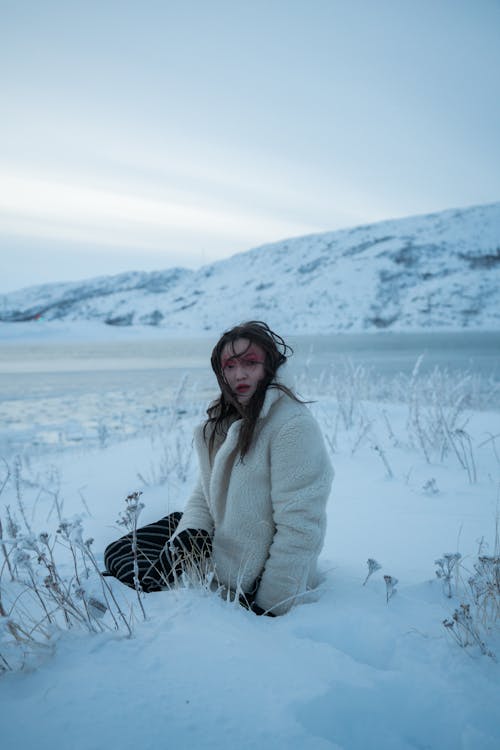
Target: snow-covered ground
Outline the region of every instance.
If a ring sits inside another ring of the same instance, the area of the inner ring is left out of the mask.
[[[478,409],[470,378],[416,373],[398,393],[367,399],[367,374],[347,369],[316,378],[298,377],[299,392],[312,399],[337,472],[328,508],[328,531],[321,559],[322,581],[316,594],[282,618],[259,618],[199,585],[144,596],[145,621],[134,593],[108,578],[134,633],[129,638],[124,626],[114,631],[109,611],[101,622],[112,629],[92,634],[79,627],[55,629],[48,647],[14,646],[3,617],[0,652],[10,666],[18,668],[24,650],[24,669],[0,676],[0,720],[2,748],[51,748],[58,745],[80,750],[194,748],[397,750],[496,750],[500,745],[498,701],[500,633],[491,608],[477,608],[468,582],[479,556],[493,556],[499,507],[500,465],[500,411]],[[79,519],[100,563],[105,545],[124,531],[115,523],[128,493],[143,490],[143,524],[184,505],[197,473],[191,442],[192,428],[202,415],[205,394],[187,383],[177,389],[145,422],[137,404],[144,395],[129,394],[129,410],[111,400],[101,405],[104,421],[97,440],[82,432],[80,441],[55,441],[5,454],[11,474],[0,498],[4,537],[9,537],[5,513],[8,505],[22,526],[19,498],[29,527],[54,539],[58,513],[75,523]],[[27,622],[38,606],[27,588],[11,582],[5,564],[1,577],[3,607],[12,608],[11,618]],[[467,603],[483,645],[459,646],[442,623]],[[61,429],[80,426],[89,418],[89,401],[81,396],[67,402]],[[436,577],[436,559],[461,553],[449,585]],[[53,550],[62,572],[72,577],[71,555],[61,538]],[[102,598],[99,580],[93,571],[82,583],[87,595]],[[384,575],[398,579],[395,594],[389,598]],[[365,583],[368,557],[381,565]],[[109,422],[114,410],[124,426],[121,435]],[[30,552],[35,576],[40,567]]]

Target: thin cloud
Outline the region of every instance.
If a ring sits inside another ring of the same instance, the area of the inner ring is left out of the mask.
[[[164,248],[170,232],[212,236],[251,242],[266,238],[303,234],[316,231],[317,227],[285,220],[277,220],[250,210],[246,211],[202,206],[198,203],[179,202],[169,199],[162,200],[127,191],[115,191],[28,176],[5,173],[0,178],[0,229],[9,233],[58,237],[74,241],[89,240],[107,244]]]

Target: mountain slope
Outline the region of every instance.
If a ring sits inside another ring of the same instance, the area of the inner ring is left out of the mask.
[[[264,319],[283,330],[299,333],[381,329],[403,330],[428,328],[458,328],[495,329],[500,326],[500,207],[500,203],[383,222],[339,231],[297,238],[256,248],[193,271],[177,268],[151,273],[133,272],[76,283],[42,285],[6,295],[0,302],[0,320],[7,322],[38,319],[97,320],[116,325],[148,324],[161,326],[171,333],[198,333],[221,330],[237,321],[250,318]]]

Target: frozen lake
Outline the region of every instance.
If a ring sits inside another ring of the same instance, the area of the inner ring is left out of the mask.
[[[208,385],[215,382],[211,373],[209,359],[214,338],[184,339],[117,340],[90,342],[0,342],[0,386],[2,399],[32,397],[51,394],[78,393],[115,387],[169,386],[185,374]],[[290,362],[295,373],[306,366],[314,375],[346,359],[372,369],[377,374],[390,376],[401,372],[410,374],[419,355],[423,355],[421,370],[426,371],[435,367],[472,372],[500,382],[500,332],[457,332],[453,333],[417,333],[343,334],[332,336],[303,336],[286,338],[295,350]]]
[[[216,383],[208,361],[215,338],[185,339],[161,339],[156,332],[156,338],[123,338],[104,341],[0,341],[0,448],[5,452],[17,450],[29,443],[41,445],[79,443],[104,432],[130,434],[161,419],[165,408],[181,398],[180,383],[185,380],[182,399],[200,408],[216,393]],[[292,372],[312,381],[323,373],[344,367],[347,361],[366,368],[373,380],[387,380],[401,373],[410,375],[419,356],[423,355],[420,372],[427,372],[437,366],[450,372],[467,371],[485,383],[485,387],[500,386],[500,332],[457,332],[453,333],[416,333],[344,334],[332,336],[302,336],[288,338],[295,352],[290,362]],[[500,407],[499,395],[491,406]]]

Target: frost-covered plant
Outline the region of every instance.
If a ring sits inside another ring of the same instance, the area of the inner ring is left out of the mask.
[[[492,556],[480,555],[474,565],[475,574],[468,579],[474,603],[477,608],[483,623],[486,627],[490,623],[496,623],[500,622],[500,556],[496,555]]]
[[[130,532],[132,541],[134,586],[144,619],[146,619],[146,615],[142,599],[142,587],[139,578],[138,551],[137,544],[137,535],[138,521],[140,514],[144,507],[144,503],[140,501],[142,491],[134,491],[125,498],[126,508],[121,512],[118,520],[118,524],[124,526]]]
[[[431,477],[423,483],[422,489],[426,494],[431,495],[435,495],[439,494],[439,489],[435,478]]]
[[[13,647],[16,654],[13,660],[18,666],[39,649],[49,647],[54,632],[61,629],[82,628],[92,633],[108,630],[113,626],[117,629],[125,627],[128,634],[132,633],[130,625],[105,578],[101,576],[98,565],[90,549],[92,540],[83,541],[81,537],[81,521],[74,522],[64,520],[56,535],[43,532],[36,537],[29,534],[18,533],[17,537],[6,542],[11,548],[9,553],[15,578],[5,587],[0,570],[0,617],[6,618],[0,643],[0,653],[5,646],[11,654]],[[69,550],[73,560],[73,571],[68,573],[56,560],[55,550],[61,545]],[[103,594],[102,599],[94,592],[96,580],[101,582]],[[106,613],[111,617],[112,626],[105,619]],[[95,575],[92,581],[90,573],[92,568]],[[21,657],[16,651],[21,648]]]
[[[174,582],[173,586],[176,588],[196,588],[211,591],[212,582],[218,581],[210,558],[202,555],[196,555],[190,554],[178,559],[179,566],[174,566]],[[221,589],[221,585],[217,584],[217,588]]]
[[[56,534],[46,531],[36,534],[29,524],[22,500],[24,481],[20,471],[9,473],[14,483],[14,489],[21,501],[21,524],[8,506],[6,510],[5,523],[0,523],[0,552],[5,561],[0,567],[0,672],[22,668],[26,662],[32,664],[37,654],[51,648],[54,633],[62,629],[82,628],[92,633],[124,628],[130,636],[131,626],[106,579],[101,575],[99,566],[91,550],[92,539],[83,540],[83,526],[80,518],[67,519],[61,518]],[[58,563],[57,552],[63,548],[70,556],[72,565]],[[94,591],[100,582],[102,595]],[[62,505],[58,500],[57,507],[59,516]],[[7,572],[11,579],[6,582]]]
[[[181,427],[177,433],[168,433],[163,429],[157,434],[152,437],[153,451],[160,445],[159,457],[150,463],[150,469],[146,472],[138,473],[138,477],[146,486],[155,485],[162,485],[166,483],[184,484],[188,479],[193,450],[192,437],[188,439],[185,431]]]
[[[454,612],[451,619],[444,619],[443,625],[459,645],[464,648],[470,645],[474,645],[478,646],[482,654],[487,655],[495,660],[495,655],[486,645],[482,638],[476,621],[472,615],[470,605],[462,603]]]
[[[393,428],[388,415],[387,411],[383,408],[382,414],[388,435],[393,447],[397,448],[401,447],[401,443],[394,432]]]
[[[461,593],[466,599],[469,592],[470,601],[463,601],[450,618],[443,621],[443,625],[459,645],[463,647],[474,645],[478,646],[481,652],[495,659],[494,653],[487,645],[487,641],[492,633],[500,629],[500,542],[497,522],[494,555],[483,555],[483,542],[481,542],[478,555],[473,565],[473,573],[468,580],[468,588]],[[453,566],[458,570],[458,559]]]
[[[323,435],[326,443],[332,454],[337,453],[338,441],[339,417],[338,410],[332,417],[327,409],[322,409],[320,413],[317,414],[318,420],[320,421]],[[314,406],[312,406],[310,410],[314,411]]]
[[[451,584],[452,576],[458,569],[458,564],[461,558],[461,554],[457,552],[458,553],[444,553],[442,558],[435,560],[435,564],[437,567],[436,571],[436,576],[443,581],[443,585],[445,589],[448,598],[452,598],[452,586]]]
[[[368,572],[364,581],[363,582],[363,586],[365,585],[372,574],[381,569],[381,565],[374,559],[370,558],[367,560]]]
[[[354,455],[360,446],[370,433],[372,425],[371,421],[365,419],[364,414],[359,420],[357,427],[357,434],[353,443],[351,450],[351,456],[355,456]]]
[[[0,520],[0,547],[4,557],[5,563],[8,569],[12,581],[14,576],[6,545],[3,539],[3,528],[1,518]],[[4,476],[0,482],[0,496],[1,496],[10,478],[10,470],[8,465],[4,458],[2,462],[4,466],[5,472]]]
[[[493,453],[498,464],[500,464],[500,453],[498,447],[497,449],[496,440],[500,438],[500,434],[494,434],[488,433],[488,438],[477,446],[481,448],[488,444],[491,444]]]
[[[433,457],[438,455],[441,461],[451,451],[455,454],[460,464],[467,471],[470,483],[476,482],[476,467],[470,437],[466,431],[467,419],[464,412],[470,402],[471,375],[467,373],[453,377],[445,370],[436,368],[426,375],[420,373],[423,358],[422,354],[417,360],[409,380],[401,379],[402,393],[406,392],[408,407],[407,428],[411,443],[421,450],[427,462],[431,463]]]
[[[386,471],[388,478],[393,479],[394,475],[384,450],[380,444],[376,442],[372,443],[372,448],[377,454],[381,459]]]
[[[396,586],[398,582],[398,579],[390,575],[384,575],[384,579],[386,586],[386,602],[388,603],[389,601],[394,595],[397,591]]]
[[[351,429],[355,424],[361,404],[362,399],[369,395],[371,374],[363,365],[355,365],[351,359],[346,358],[332,371],[331,378],[331,386],[337,401],[337,408],[346,430]]]
[[[475,460],[470,436],[463,427],[450,430],[444,417],[443,418],[443,424],[445,433],[448,439],[449,444],[452,448],[460,464],[466,471],[471,484],[477,482],[477,474]]]
[[[97,430],[99,446],[103,450],[107,445],[109,440],[109,431],[108,427],[102,418],[98,420]]]

